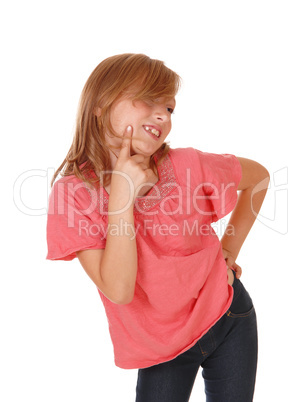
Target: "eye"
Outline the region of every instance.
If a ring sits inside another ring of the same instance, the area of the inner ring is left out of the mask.
[[[171,114],[175,113],[174,112],[174,109],[169,107],[167,107],[167,111]]]

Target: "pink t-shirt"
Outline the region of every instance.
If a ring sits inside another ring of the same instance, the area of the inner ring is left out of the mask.
[[[217,322],[230,306],[234,291],[227,281],[227,268],[223,256],[220,242],[211,224],[229,213],[235,206],[237,199],[237,189],[241,176],[241,165],[235,156],[226,154],[221,155],[202,152],[193,148],[170,149],[170,151],[158,167],[159,181],[146,196],[137,198],[134,209],[134,215],[138,256],[138,271],[134,298],[131,303],[124,305],[114,304],[99,291],[107,315],[110,333],[114,348],[115,364],[123,369],[143,368],[173,359],[191,347]],[[47,259],[54,260],[71,260],[76,257],[76,250],[105,248],[108,219],[108,202],[109,196],[102,186],[99,191],[90,190],[87,185],[73,175],[59,179],[53,186],[49,201],[47,229],[48,252]]]

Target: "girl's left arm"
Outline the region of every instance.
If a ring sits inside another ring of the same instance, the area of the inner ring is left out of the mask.
[[[241,268],[234,263],[244,242],[258,214],[265,197],[268,187],[270,178],[269,173],[265,167],[258,163],[249,159],[238,157],[242,170],[242,177],[238,187],[240,192],[237,203],[232,213],[227,227],[221,241],[224,256],[228,267]]]

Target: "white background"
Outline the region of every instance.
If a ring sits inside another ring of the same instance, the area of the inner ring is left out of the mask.
[[[1,149],[2,171],[1,226],[0,337],[1,401],[61,402],[72,401],[134,402],[137,370],[123,370],[114,366],[112,348],[102,304],[95,287],[76,260],[69,262],[45,261],[47,250],[45,231],[47,202],[50,186],[50,176],[63,160],[71,143],[78,99],[84,83],[96,65],[107,56],[127,52],[143,53],[162,60],[183,77],[183,83],[174,117],[174,128],[169,138],[171,147],[191,146],[209,152],[234,154],[256,160],[266,166],[271,175],[271,185],[259,218],[245,243],[237,261],[243,268],[242,280],[252,297],[257,310],[259,330],[259,359],[255,401],[280,400],[300,401],[299,383],[300,371],[299,301],[300,285],[299,151],[301,94],[300,23],[300,1],[176,1],[153,0],[149,2],[137,1],[11,1],[2,4],[0,12],[1,46]],[[191,398],[192,402],[205,401],[203,382],[200,369]]]

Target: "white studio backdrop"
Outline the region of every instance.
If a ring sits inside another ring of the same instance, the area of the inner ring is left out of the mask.
[[[7,402],[27,400],[48,402],[79,401],[134,402],[137,370],[121,370],[114,366],[112,348],[103,307],[95,287],[76,260],[69,262],[46,261],[46,214],[51,175],[64,158],[71,143],[78,100],[84,83],[96,65],[110,55],[128,52],[143,53],[162,60],[182,76],[183,86],[177,98],[177,107],[173,118],[174,126],[169,138],[172,148],[192,146],[201,150],[216,153],[230,153],[256,160],[266,166],[271,175],[271,185],[258,219],[245,243],[237,261],[243,268],[242,280],[252,296],[257,312],[259,331],[259,359],[255,401],[278,400],[298,400],[300,348],[298,334],[300,267],[299,251],[300,223],[297,207],[300,199],[298,138],[300,134],[301,79],[300,38],[300,3],[296,1],[157,1],[148,2],[130,1],[12,1],[1,4],[0,15],[1,43],[1,98],[2,178],[4,185],[1,198],[2,220],[0,303],[1,329],[0,334],[0,401]],[[203,382],[200,369],[190,401],[205,401]],[[222,225],[216,229],[221,234]]]

